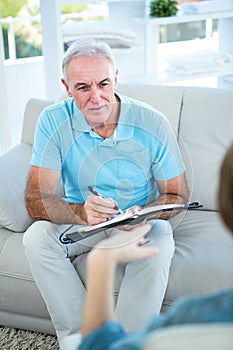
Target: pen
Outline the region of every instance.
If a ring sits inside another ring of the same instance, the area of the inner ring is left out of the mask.
[[[92,186],[88,186],[87,189],[92,193],[97,196],[104,198],[104,196],[103,196],[95,190]],[[114,209],[120,212],[121,214],[122,212],[122,211],[118,206],[114,206],[113,210]]]

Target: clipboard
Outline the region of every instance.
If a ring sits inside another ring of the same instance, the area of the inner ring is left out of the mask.
[[[140,223],[145,220],[155,219],[159,217],[161,213],[170,211],[181,210],[191,210],[203,207],[199,202],[193,202],[189,204],[167,204],[149,207],[144,208],[135,214],[130,213],[129,210],[127,210],[104,222],[103,223],[91,226],[87,225],[81,228],[77,231],[69,232],[70,229],[62,233],[60,237],[60,241],[65,244],[72,243],[79,241],[96,234],[104,230],[115,227],[119,225],[134,225]]]

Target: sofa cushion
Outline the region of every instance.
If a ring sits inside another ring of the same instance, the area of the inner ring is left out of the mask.
[[[216,89],[206,88],[187,88],[184,94],[180,125],[180,139],[186,147],[186,156],[189,155],[192,165],[192,169],[188,164],[187,168],[188,172],[187,174],[191,196],[191,201],[198,201],[202,203],[205,209],[212,210],[217,210],[217,206],[216,195],[218,183],[220,165],[223,157],[227,149],[233,140],[233,114],[232,110],[233,90]],[[185,156],[184,160],[188,159]]]
[[[26,144],[20,144],[15,146],[8,151],[1,155],[0,160],[0,226],[16,232],[24,232],[32,222],[27,212],[25,205],[25,189],[30,160],[32,151],[30,146]]]
[[[182,103],[182,100],[184,91],[184,87],[174,87],[150,85],[133,84],[121,83],[118,87],[117,91],[121,94],[137,99],[149,104],[162,113],[166,115],[176,132],[178,131],[179,127],[179,121]]]
[[[169,280],[164,302],[164,310],[169,306],[177,299],[183,296],[203,294],[233,288],[233,239],[232,235],[225,227],[222,222],[218,213],[216,212],[200,210],[187,211],[180,223],[180,214],[170,220],[174,231],[174,235],[176,250],[171,264]]]
[[[0,311],[5,311],[35,317],[49,318],[48,312],[38,289],[31,274],[28,262],[24,253],[23,247],[22,245],[23,233],[7,232],[3,229],[0,229],[0,283],[1,287],[0,296]]]
[[[34,134],[38,118],[42,110],[49,105],[53,103],[52,101],[33,98],[27,102],[27,104],[25,110],[23,124],[21,139],[21,143],[26,143],[32,145],[34,141]]]

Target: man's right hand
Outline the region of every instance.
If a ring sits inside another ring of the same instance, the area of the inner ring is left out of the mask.
[[[89,195],[86,200],[85,204],[84,205],[84,209],[86,214],[87,222],[90,225],[95,225],[106,221],[110,218],[115,216],[118,212],[119,211],[113,208],[117,206],[117,202],[115,201],[111,198],[104,198],[100,196],[94,195]]]

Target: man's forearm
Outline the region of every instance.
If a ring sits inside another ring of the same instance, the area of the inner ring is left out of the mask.
[[[86,223],[86,219],[85,212],[83,204],[68,203],[64,198],[59,197],[55,195],[47,194],[36,194],[36,193],[30,196],[26,196],[26,205],[28,212],[30,216],[33,220],[45,220],[50,221],[57,224],[82,224]]]
[[[189,196],[189,194],[185,173],[183,173],[178,176],[169,180],[163,181],[157,181],[157,185],[160,193],[159,197],[149,204],[148,206],[152,206],[166,204],[186,204],[188,200]],[[173,211],[166,212],[162,214],[161,214],[160,218],[163,219],[168,219],[173,216],[177,214],[179,211],[175,210]]]
[[[185,196],[175,194],[171,194],[167,193],[166,194],[162,194],[154,201],[148,204],[147,207],[159,205],[168,204],[186,204],[187,202],[187,197]],[[173,210],[175,211],[170,211],[162,213],[160,216],[161,219],[168,219],[177,214],[178,214],[179,211],[177,210]]]

